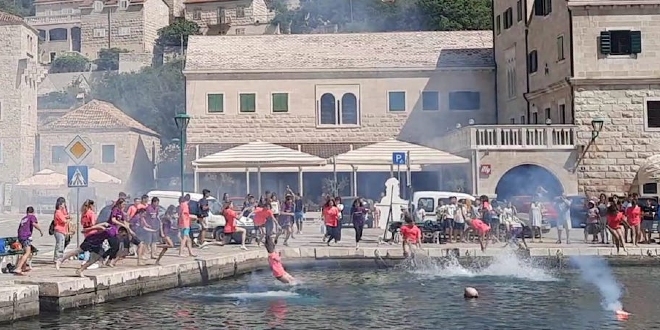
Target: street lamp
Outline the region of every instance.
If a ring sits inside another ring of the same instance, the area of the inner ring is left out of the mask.
[[[596,139],[599,135],[599,134],[602,130],[604,124],[604,120],[601,118],[596,118],[591,121],[592,131],[592,141]]]
[[[185,139],[186,129],[189,123],[191,118],[188,114],[184,113],[178,113],[174,118],[176,125],[179,130],[180,134],[179,138],[180,156],[180,183],[181,187],[180,188],[181,196],[185,195],[184,194],[184,149],[186,144]]]

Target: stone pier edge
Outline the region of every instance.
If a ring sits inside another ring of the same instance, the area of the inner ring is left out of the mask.
[[[58,273],[53,269],[53,277],[48,279],[37,277],[0,282],[0,323],[4,323],[35,316],[42,312],[59,312],[69,309],[83,307],[135,296],[181,287],[207,284],[221,279],[239,275],[267,267],[267,252],[263,249],[237,252],[232,255],[212,257],[201,257],[197,259],[183,259],[177,263],[169,265],[130,268],[106,269],[103,274],[94,274],[86,278],[68,277],[59,274],[66,272],[73,274],[73,269],[65,268]],[[396,244],[377,247],[367,247],[358,249],[345,247],[312,247],[284,248],[280,250],[285,266],[289,258],[292,265],[317,260],[346,260],[375,259],[379,257],[385,259],[401,259],[403,255],[401,247]],[[595,255],[611,257],[615,259],[638,259],[652,256],[652,260],[659,260],[660,248],[636,248],[617,255],[615,248],[575,247],[558,248],[531,248],[523,253],[532,257],[559,257]],[[436,258],[452,256],[461,258],[478,257],[493,257],[502,253],[502,248],[492,248],[482,252],[479,248],[431,247],[420,253]]]

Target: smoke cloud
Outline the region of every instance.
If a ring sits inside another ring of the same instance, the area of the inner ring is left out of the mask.
[[[571,257],[570,262],[579,269],[582,280],[597,287],[603,299],[602,304],[603,308],[610,311],[622,310],[622,305],[620,301],[622,294],[622,288],[614,276],[606,260],[598,257]]]

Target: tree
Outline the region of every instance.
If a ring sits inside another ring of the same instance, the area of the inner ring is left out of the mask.
[[[190,35],[197,35],[201,34],[199,25],[193,21],[189,21],[183,18],[178,18],[169,25],[158,30],[157,44],[162,47],[169,46],[180,46],[183,39],[183,45],[186,46]]]
[[[492,23],[491,0],[462,0],[458,1],[424,0],[418,0],[419,9],[426,14],[426,25],[433,30],[488,30],[492,29]]]
[[[102,71],[115,71],[119,69],[119,53],[128,53],[128,50],[124,49],[116,48],[111,48],[109,49],[101,49],[99,52],[99,57],[94,62],[97,66],[97,70]]]
[[[52,73],[80,72],[83,72],[88,70],[90,62],[87,58],[79,54],[75,53],[71,53],[56,57],[53,61],[52,61],[49,72]]]
[[[22,17],[34,15],[35,12],[33,4],[33,0],[0,0],[0,11],[2,11]]]
[[[176,113],[182,112],[185,108],[185,81],[181,69],[182,65],[181,61],[173,61],[157,68],[149,67],[135,73],[124,73],[120,74],[109,72],[102,78],[92,83],[92,98],[110,102],[141,123],[159,133],[162,139],[166,141],[178,136],[179,132],[173,119]]]

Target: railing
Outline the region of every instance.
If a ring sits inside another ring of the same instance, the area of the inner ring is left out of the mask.
[[[80,23],[81,18],[81,14],[66,14],[64,15],[59,15],[39,16],[25,17],[26,23],[33,25],[55,24],[74,23]]]
[[[572,125],[475,125],[461,128],[444,136],[438,141],[438,145],[443,149],[452,152],[467,150],[531,150],[540,149],[563,150],[570,150],[575,148],[576,126]]]

